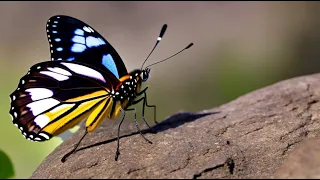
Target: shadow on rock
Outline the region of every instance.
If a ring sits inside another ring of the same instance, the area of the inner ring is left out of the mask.
[[[175,128],[184,124],[188,122],[194,121],[198,119],[209,115],[214,114],[221,113],[219,112],[214,112],[197,114],[193,113],[185,112],[183,113],[179,113],[174,115],[163,121],[158,124],[157,124],[150,128],[142,130],[141,131],[142,134],[151,133],[155,134],[159,132],[164,131],[171,128]],[[111,143],[109,142],[117,141],[117,137],[104,141],[100,142],[87,146],[77,149],[76,152],[89,148],[101,145]],[[132,133],[120,136],[120,139],[125,137],[129,137],[140,133],[138,132],[134,132]]]

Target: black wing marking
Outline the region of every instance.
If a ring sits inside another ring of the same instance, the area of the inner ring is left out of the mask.
[[[84,63],[106,71],[111,71],[118,79],[123,76],[128,74],[127,70],[120,56],[107,40],[106,40],[96,31],[92,27],[85,23],[75,18],[67,16],[62,15],[58,15],[52,17],[48,20],[46,29],[49,43],[50,44],[51,60],[63,60],[83,62]]]

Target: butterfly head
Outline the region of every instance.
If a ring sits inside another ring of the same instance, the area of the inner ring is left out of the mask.
[[[130,79],[134,79],[138,80],[135,82],[145,82],[149,79],[150,69],[148,68],[146,68],[142,70],[138,69],[134,70],[129,74],[131,75],[126,78]],[[132,76],[131,77],[131,78],[128,77]]]
[[[140,75],[143,82],[146,82],[148,80],[150,72],[150,69],[148,68],[144,68],[146,69],[142,70],[141,75]]]

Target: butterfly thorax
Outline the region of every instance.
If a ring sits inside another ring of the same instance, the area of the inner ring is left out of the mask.
[[[144,69],[143,71],[139,70],[134,70],[127,75],[120,78],[120,82],[121,82],[111,93],[113,99],[116,101],[120,102],[122,106],[124,109],[128,106],[129,106],[131,102],[135,99],[137,95],[140,91],[141,84],[143,80]]]

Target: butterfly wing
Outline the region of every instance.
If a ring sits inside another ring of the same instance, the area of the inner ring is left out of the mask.
[[[47,61],[32,66],[27,74],[21,78],[18,88],[10,95],[11,103],[10,113],[13,119],[13,123],[20,129],[22,133],[27,139],[37,141],[44,141],[69,129],[76,125],[89,116],[86,124],[87,128],[94,127],[102,120],[102,116],[106,117],[106,113],[110,113],[110,110],[114,103],[110,93],[115,85],[119,84],[119,80],[109,72],[100,72],[99,70],[77,62],[61,61]]]
[[[104,39],[100,34],[87,24],[79,20],[72,17],[62,15],[58,15],[50,18],[47,23],[47,33],[49,44],[50,44],[51,60],[61,60],[76,61],[81,62],[99,69],[112,72],[115,77],[120,78],[128,73],[124,64],[120,56],[107,40]]]

